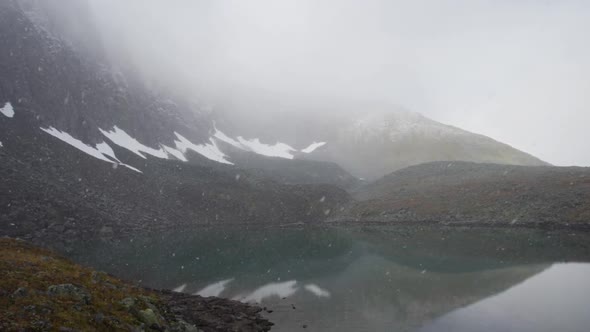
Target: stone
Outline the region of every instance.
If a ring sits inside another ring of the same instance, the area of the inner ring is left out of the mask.
[[[79,300],[85,304],[90,304],[91,300],[91,296],[85,289],[75,286],[71,284],[62,284],[58,285],[53,285],[49,286],[47,291],[49,295],[71,297]]]
[[[78,332],[79,330],[67,327],[61,326],[63,327],[60,327],[58,331],[61,332]]]
[[[104,314],[103,314],[100,312],[94,315],[94,321],[99,324],[102,324],[104,320],[105,319]]]
[[[91,275],[91,279],[93,284],[101,283],[105,280],[106,274],[103,272],[93,271]]]
[[[18,298],[25,297],[28,295],[28,291],[27,288],[21,287],[20,287],[12,294],[12,298]]]
[[[152,309],[149,308],[144,310],[139,310],[137,314],[137,318],[143,323],[147,326],[158,325],[159,327],[159,322],[158,318],[156,314]]]
[[[135,307],[136,302],[134,298],[128,297],[120,301],[119,303],[127,309],[131,309],[134,307]]]
[[[194,325],[190,324],[183,320],[179,320],[177,324],[181,327],[180,331],[189,332],[202,332]]]

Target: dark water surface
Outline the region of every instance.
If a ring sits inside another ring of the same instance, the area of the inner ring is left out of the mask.
[[[273,312],[264,315],[276,324],[272,331],[574,331],[587,332],[590,328],[590,234],[565,231],[546,231],[521,229],[428,227],[281,228],[197,228],[191,231],[173,232],[148,236],[138,235],[121,239],[104,239],[77,245],[71,259],[150,287],[175,289],[210,296],[219,296],[260,304]]]

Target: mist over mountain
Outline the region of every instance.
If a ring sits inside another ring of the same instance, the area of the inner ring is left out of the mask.
[[[237,0],[164,2],[156,0],[141,1],[89,0],[92,20],[81,20],[93,23],[111,63],[134,68],[150,86],[168,89],[218,109],[234,100],[235,107],[227,108],[233,115],[261,119],[267,115],[284,116],[285,107],[291,113],[320,113],[339,108],[333,106],[360,102],[397,105],[437,121],[491,137],[557,166],[590,165],[590,156],[581,149],[564,149],[563,144],[572,146],[590,140],[585,125],[588,121],[587,77],[590,72],[589,50],[585,42],[589,9],[583,2],[491,2],[482,0],[453,2],[371,0],[367,1],[257,0],[246,3]],[[62,1],[47,1],[59,7],[73,7]]]
[[[284,146],[264,145],[254,140],[242,140],[240,151],[249,155],[251,166],[238,167],[222,149],[229,150],[228,137],[216,130],[211,111],[197,104],[147,86],[131,71],[115,71],[100,53],[88,58],[80,45],[49,24],[54,14],[38,2],[7,1],[0,4],[0,37],[4,46],[1,55],[0,96],[2,103],[0,150],[3,192],[0,198],[4,207],[1,216],[3,234],[31,239],[65,250],[72,238],[89,238],[122,230],[137,231],[170,227],[184,223],[202,225],[212,222],[292,223],[324,219],[349,199],[348,194],[335,184],[345,187],[355,180],[337,165],[301,160],[298,167],[284,168],[275,165],[273,155],[291,153]],[[259,169],[273,169],[272,176],[257,175]]]
[[[368,180],[374,180],[393,171],[410,166],[433,161],[469,161],[473,162],[536,166],[549,164],[533,156],[490,138],[437,122],[415,112],[410,111],[398,105],[370,102],[346,102],[333,100],[329,103],[324,100],[301,112],[295,112],[289,102],[276,103],[275,107],[283,107],[279,115],[259,110],[258,117],[233,115],[221,112],[227,119],[239,119],[233,123],[220,120],[217,126],[228,132],[238,132],[250,137],[262,137],[270,142],[277,140],[288,143],[295,147],[303,148],[309,144],[309,137],[321,145],[311,152],[296,155],[300,158],[335,162],[355,176]],[[258,110],[272,108],[269,104],[259,103]]]
[[[206,97],[201,100],[175,84],[170,84],[165,76],[157,80],[136,62],[129,46],[113,47],[114,38],[106,32],[99,5],[94,2],[76,2],[70,6],[67,2],[25,1],[15,3],[10,7],[19,9],[31,23],[6,21],[6,41],[11,51],[5,54],[6,71],[15,73],[4,77],[8,100],[29,107],[37,114],[41,125],[64,131],[86,143],[100,144],[105,132],[131,137],[154,149],[173,150],[179,146],[175,141],[181,137],[195,144],[203,144],[207,158],[232,163],[220,155],[231,154],[234,149],[250,151],[257,145],[267,149],[265,156],[334,162],[356,177],[374,179],[406,166],[438,160],[456,160],[524,165],[542,165],[542,161],[490,139],[437,123],[423,116],[390,103],[312,97],[302,100],[269,94],[248,96],[233,93],[230,86],[227,92],[228,97],[218,102]],[[232,144],[215,137],[218,130],[239,144]],[[19,29],[30,35],[31,43],[22,43]],[[317,143],[313,150],[302,151]],[[72,61],[76,62],[76,68],[70,68]],[[27,90],[17,93],[19,86]],[[126,54],[114,54],[115,50]]]

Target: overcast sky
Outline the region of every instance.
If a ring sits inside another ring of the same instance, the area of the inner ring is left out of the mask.
[[[421,113],[436,120],[495,138],[557,165],[590,165],[590,40],[590,2],[559,0],[433,0],[427,1],[359,0],[93,0],[93,5],[108,42],[139,63],[146,73],[164,82],[173,83],[204,98],[217,97],[232,93],[257,93],[293,98],[309,96],[346,99],[350,98],[391,102]]]

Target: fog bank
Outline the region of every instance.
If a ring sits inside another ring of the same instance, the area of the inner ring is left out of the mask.
[[[590,27],[590,3],[582,1],[511,1],[459,0],[453,1],[327,0],[174,0],[89,0],[107,48],[114,57],[135,63],[150,80],[214,104],[232,105],[232,111],[260,112],[264,105],[273,105],[267,111],[278,112],[285,109],[301,112],[334,99],[344,103],[348,100],[390,103],[418,112],[439,121],[493,137],[557,165],[590,165],[590,132],[586,127],[590,120],[590,47],[586,40]]]

